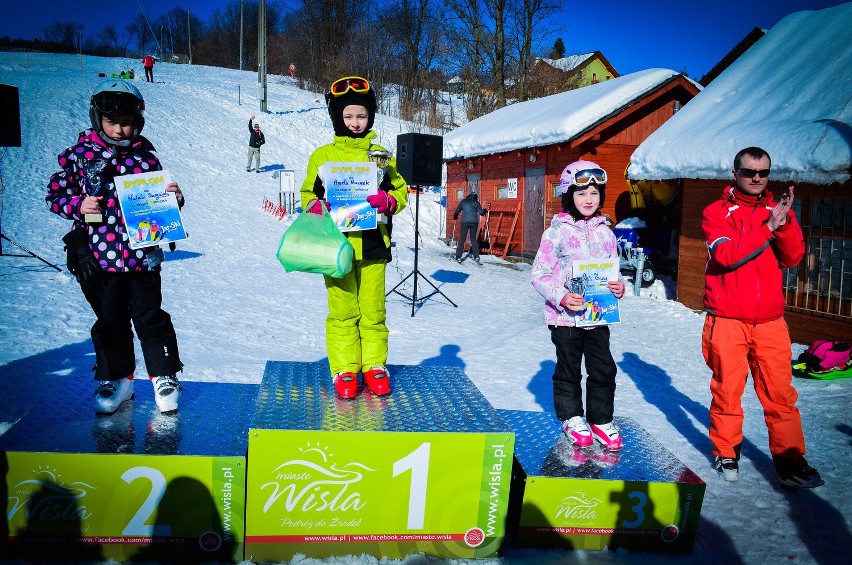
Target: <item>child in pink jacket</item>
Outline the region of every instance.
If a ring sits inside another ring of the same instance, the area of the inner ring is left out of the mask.
[[[589,447],[596,440],[609,450],[619,450],[623,446],[619,430],[613,422],[616,367],[610,351],[610,331],[607,325],[578,327],[576,322],[586,308],[583,295],[571,289],[572,265],[575,260],[618,258],[616,238],[600,210],[604,202],[607,175],[605,171],[592,161],[576,161],[565,168],[560,179],[563,212],[553,217],[551,225],[544,233],[533,264],[531,281],[534,287],[545,299],[545,321],[551,331],[551,340],[556,348],[557,362],[553,380],[555,410],[567,438],[578,447]],[[619,280],[607,282],[608,289],[619,299],[624,295],[625,285]],[[584,356],[587,374],[585,411],[582,397],[581,362]]]

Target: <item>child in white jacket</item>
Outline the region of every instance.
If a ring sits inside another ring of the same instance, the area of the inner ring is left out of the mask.
[[[620,450],[623,446],[619,430],[613,423],[615,380],[617,369],[610,351],[610,331],[607,325],[577,327],[576,319],[581,316],[585,307],[583,295],[571,291],[568,284],[573,277],[572,264],[575,260],[618,258],[616,238],[600,210],[604,202],[607,175],[605,171],[592,161],[576,161],[565,168],[560,179],[563,212],[554,216],[550,227],[544,233],[533,264],[531,281],[534,287],[545,299],[545,321],[551,331],[551,340],[556,347],[557,363],[553,379],[555,412],[562,423],[563,432],[572,443],[580,447],[590,447],[594,438],[610,450]],[[623,296],[626,287],[621,280],[607,282],[608,289],[619,299]],[[587,374],[586,387],[586,411],[583,407],[581,362],[584,355]]]

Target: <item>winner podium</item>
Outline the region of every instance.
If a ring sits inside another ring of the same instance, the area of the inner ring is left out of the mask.
[[[161,415],[154,402],[152,385],[146,378],[134,381],[135,399],[124,402],[116,413],[108,416],[95,416],[93,398],[95,383],[90,377],[55,377],[55,382],[45,385],[51,391],[0,438],[0,499],[7,501],[0,544],[0,559],[12,558],[33,561],[133,561],[240,562],[243,558],[246,458],[249,421],[259,386],[195,382],[184,383],[179,414]],[[14,406],[19,403],[14,391],[0,402]],[[18,394],[26,394],[29,389],[22,382]]]
[[[290,561],[295,554],[318,557],[368,553],[377,557],[398,558],[420,552],[446,559],[496,556],[503,541],[513,456],[514,435],[460,369],[452,367],[391,366],[392,394],[381,398],[364,389],[353,400],[341,400],[334,393],[327,363],[268,362],[259,392],[257,408],[249,429],[245,558],[255,561]]]
[[[561,432],[559,422],[552,413],[498,410],[498,414],[516,434],[516,458],[510,507],[510,523],[515,526],[513,545],[519,547],[559,547],[578,550],[623,549],[632,551],[687,552],[692,550],[706,484],[657,441],[631,419],[615,417],[624,441],[624,448],[617,452],[605,451],[596,441],[593,446],[581,449],[573,446]]]

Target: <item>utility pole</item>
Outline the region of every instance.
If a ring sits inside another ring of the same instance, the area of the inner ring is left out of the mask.
[[[258,10],[258,76],[259,88],[258,97],[260,101],[260,111],[264,113],[267,112],[267,70],[266,27],[266,0],[260,0]]]
[[[187,14],[188,46],[188,55],[189,63],[191,66],[192,62],[191,39],[190,18],[190,9],[191,8],[187,7]]]
[[[83,64],[82,43],[83,27],[81,23],[78,29],[79,35],[78,44],[78,48],[80,59],[80,70],[83,71]]]
[[[240,5],[240,39],[239,62],[239,70],[243,70],[243,27],[244,23],[243,16],[243,1],[241,0]]]

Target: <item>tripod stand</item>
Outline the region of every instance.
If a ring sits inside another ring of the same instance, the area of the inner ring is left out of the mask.
[[[31,257],[39,260],[60,272],[63,272],[60,268],[41,257],[13,240],[4,234],[2,229],[3,196],[4,186],[2,176],[2,161],[5,156],[7,150],[5,147],[0,155],[0,256],[21,257]],[[3,240],[7,241],[25,252],[26,255],[22,254],[8,253],[4,252],[2,245]]]
[[[430,297],[436,294],[440,294],[455,307],[459,307],[436,287],[429,278],[419,272],[418,267],[419,243],[419,202],[421,187],[417,186],[415,200],[415,229],[414,233],[415,241],[414,269],[393,288],[385,295],[387,296],[394,292],[411,301],[411,316],[414,317],[416,303],[421,303]],[[427,295],[418,297],[418,277],[421,277],[435,290]],[[413,287],[411,296],[406,295],[398,289],[402,284],[413,275]]]

